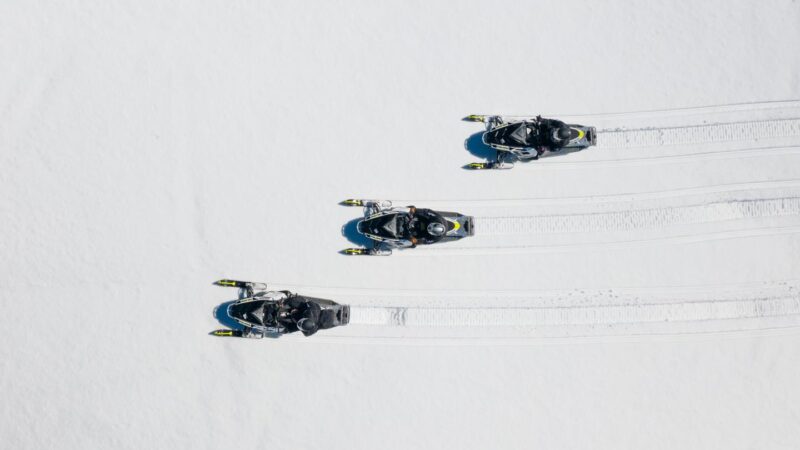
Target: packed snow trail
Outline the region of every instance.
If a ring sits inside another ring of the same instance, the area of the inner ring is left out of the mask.
[[[800,315],[800,295],[790,297],[728,301],[701,301],[632,305],[611,305],[564,307],[493,307],[489,306],[464,308],[406,307],[357,307],[353,309],[351,323],[417,327],[488,326],[608,325],[653,322],[703,321],[795,315]]]
[[[695,125],[675,127],[628,129],[598,129],[598,148],[611,149],[646,148],[651,147],[692,145],[712,143],[742,141],[756,141],[769,138],[779,138],[800,137],[800,118],[757,121],[746,121],[727,123]]]
[[[395,204],[409,204],[418,203],[428,205],[435,205],[438,209],[450,207],[465,208],[493,208],[524,207],[540,209],[544,207],[559,206],[567,206],[575,208],[590,204],[594,208],[602,208],[606,204],[615,204],[612,210],[618,209],[620,204],[632,202],[649,202],[644,204],[650,205],[652,201],[669,200],[675,198],[729,198],[733,195],[749,198],[761,198],[765,195],[750,194],[746,191],[761,192],[768,189],[779,190],[800,188],[800,177],[791,179],[745,182],[722,184],[710,184],[686,188],[652,191],[639,191],[617,194],[567,197],[523,197],[468,199],[411,199],[395,200]],[[711,197],[716,195],[721,197]]]
[[[750,219],[789,216],[800,216],[800,197],[751,200],[736,200],[686,206],[598,213],[537,216],[475,217],[476,235],[493,236],[515,234],[563,233],[631,230],[638,229],[655,229],[662,227]]]

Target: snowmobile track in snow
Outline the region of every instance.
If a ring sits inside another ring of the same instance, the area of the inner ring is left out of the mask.
[[[800,137],[800,119],[796,118],[789,119],[733,122],[729,123],[706,124],[672,127],[632,129],[604,129],[598,130],[598,148],[613,149],[621,149],[666,146],[676,146],[738,141],[756,141],[768,138]]]
[[[381,301],[394,301],[395,305],[379,306],[352,306],[351,324],[385,329],[384,336],[403,335],[403,330],[411,330],[411,336],[418,334],[433,338],[476,338],[608,336],[638,334],[678,334],[702,332],[706,333],[742,329],[766,329],[800,325],[800,296],[798,280],[766,284],[719,287],[720,293],[712,286],[703,287],[694,292],[676,292],[652,290],[634,294],[608,291],[561,293],[486,293],[482,302],[476,293],[465,293],[463,299],[451,294],[437,299],[435,293],[431,298],[409,304],[400,297],[388,297]]]
[[[751,200],[737,200],[668,208],[657,208],[610,212],[545,216],[509,217],[476,217],[476,235],[495,235],[587,232],[644,229],[672,226],[760,218],[800,215],[800,197]]]
[[[556,205],[579,205],[584,204],[597,205],[611,203],[625,203],[635,201],[647,201],[667,199],[677,197],[683,197],[723,193],[730,193],[751,190],[779,189],[800,187],[800,179],[788,179],[784,180],[775,180],[719,184],[655,191],[638,191],[626,193],[603,195],[563,197],[533,197],[470,199],[455,199],[451,200],[431,199],[407,199],[394,201],[398,204],[407,204],[418,203],[427,205],[433,205],[440,209],[450,207],[466,208],[497,207],[538,207]]]
[[[526,327],[575,325],[610,325],[658,322],[675,322],[747,319],[778,316],[800,315],[800,296],[765,298],[729,301],[700,301],[630,305],[610,305],[559,307],[475,307],[466,308],[406,307],[352,307],[351,323],[356,324],[402,327],[482,327],[513,326]]]

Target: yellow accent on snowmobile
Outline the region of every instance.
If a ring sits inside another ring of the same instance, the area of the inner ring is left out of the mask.
[[[454,227],[452,231],[458,231],[456,230],[460,229],[461,225],[458,221],[451,222],[454,224]]]
[[[484,169],[488,166],[487,165],[486,163],[469,163],[467,166],[468,168],[473,169]]]
[[[213,333],[214,336],[233,336],[233,330],[217,330],[213,331]]]
[[[216,282],[217,285],[225,286],[236,287],[236,282],[231,280],[224,279]]]
[[[585,131],[580,129],[574,128],[578,133],[578,135],[576,139],[579,139],[577,140],[584,138],[585,134],[586,134]]]
[[[363,202],[359,199],[347,199],[342,202],[342,203],[347,206],[363,206]]]
[[[362,255],[367,253],[367,249],[353,248],[349,248],[345,249],[345,254],[352,255]]]
[[[485,116],[483,115],[469,115],[467,116],[466,116],[465,120],[470,121],[480,122],[484,122],[485,120]]]

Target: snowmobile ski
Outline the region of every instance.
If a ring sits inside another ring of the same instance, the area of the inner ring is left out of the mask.
[[[465,117],[461,120],[472,122],[485,122],[487,116],[483,115],[469,115]]]
[[[341,252],[346,255],[356,255],[379,256],[388,256],[392,254],[392,250],[388,248],[371,248],[373,249],[365,248],[347,248]]]
[[[490,169],[493,167],[493,163],[489,162],[485,162],[487,163],[470,163],[464,166],[465,169],[477,170],[481,170]]]
[[[251,294],[254,289],[261,290],[267,290],[267,284],[258,282],[249,282],[236,280],[222,279],[213,283],[219,286],[228,287],[232,287],[246,290]]]
[[[498,161],[491,161],[493,162],[475,163],[470,163],[464,166],[465,169],[474,170],[486,170],[493,169],[497,170],[502,169],[510,169],[513,167],[513,163],[502,162]]]
[[[214,336],[227,337],[242,337],[243,334],[241,330],[223,329],[219,329],[211,332],[210,334]]]
[[[370,249],[364,248],[348,248],[344,250],[343,249],[343,253],[347,255],[370,255]]]
[[[382,200],[360,199],[346,199],[339,203],[344,206],[365,207],[381,209],[389,208],[392,206],[392,202],[388,200]]]
[[[221,286],[228,287],[242,288],[242,289],[258,287],[259,288],[266,288],[266,284],[262,283],[258,283],[235,280],[223,279],[215,282],[214,284]]]

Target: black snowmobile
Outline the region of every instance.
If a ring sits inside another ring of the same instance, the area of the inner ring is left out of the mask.
[[[474,234],[473,221],[472,217],[453,212],[445,212],[413,207],[392,207],[391,201],[348,199],[341,203],[346,206],[364,207],[365,218],[357,223],[357,231],[373,241],[373,248],[348,248],[342,252],[349,255],[390,255],[393,249],[412,248],[417,246],[457,240]]]
[[[241,289],[242,298],[228,305],[226,313],[234,321],[241,325],[243,329],[220,329],[210,333],[216,336],[224,336],[254,338],[275,337],[300,330],[304,335],[309,336],[319,330],[348,325],[350,317],[350,306],[342,305],[330,300],[298,295],[289,291],[266,291],[267,284],[223,279],[214,283],[221,286],[234,287]]]
[[[574,124],[566,124],[559,120],[543,118],[539,116],[531,119],[517,118],[506,116],[493,116],[471,115],[464,118],[465,121],[482,122],[486,124],[486,131],[482,137],[482,142],[497,151],[497,160],[484,163],[471,163],[464,167],[470,169],[507,169],[513,167],[513,160],[522,161],[528,161],[551,155],[564,154],[582,150],[596,144],[597,133],[595,127],[590,127]]]

